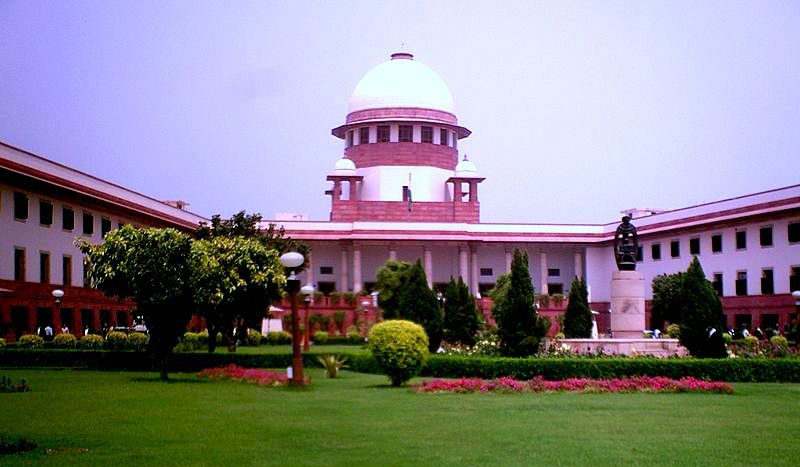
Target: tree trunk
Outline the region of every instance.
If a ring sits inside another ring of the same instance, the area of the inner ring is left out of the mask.
[[[214,353],[216,350],[216,340],[218,333],[218,329],[214,326],[209,326],[208,329],[209,333],[208,348],[208,353]]]
[[[169,360],[168,356],[161,356],[159,360],[160,360],[160,378],[163,382],[168,380],[168,366]]]

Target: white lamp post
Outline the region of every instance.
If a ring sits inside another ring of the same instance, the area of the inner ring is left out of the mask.
[[[800,290],[796,290],[791,293],[795,300],[796,314],[796,330],[795,334],[796,346],[799,351],[800,349]]]
[[[312,297],[315,290],[312,284],[306,284],[300,290],[304,298],[305,307],[304,324],[304,335],[305,333],[303,348],[305,352],[309,351],[310,330],[309,327],[309,306],[312,300]]]
[[[286,288],[291,300],[292,334],[293,362],[292,367],[291,384],[295,386],[301,386],[305,383],[303,375],[303,364],[300,346],[299,318],[298,320],[296,297],[300,288],[300,281],[295,274],[295,270],[304,263],[304,258],[300,253],[294,252],[289,252],[284,254],[280,257],[280,261],[283,266],[289,270],[290,274],[287,280]]]

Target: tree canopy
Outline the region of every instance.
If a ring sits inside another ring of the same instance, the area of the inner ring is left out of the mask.
[[[145,317],[150,333],[150,348],[160,365],[161,379],[167,379],[168,358],[192,315],[191,272],[189,261],[191,246],[191,238],[174,229],[140,229],[130,225],[125,225],[120,228],[109,232],[101,244],[93,245],[80,238],[75,243],[84,254],[88,269],[88,278],[92,286],[111,296],[121,299],[133,299],[137,304],[137,310]]]
[[[376,284],[375,288],[379,292],[378,297],[378,305],[382,309],[384,319],[394,319],[399,318],[400,314],[399,301],[399,292],[408,280],[407,276],[411,268],[411,264],[407,262],[394,260],[388,260],[377,270]]]

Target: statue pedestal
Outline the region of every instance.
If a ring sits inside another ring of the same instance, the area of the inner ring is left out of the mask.
[[[642,331],[646,329],[645,314],[645,292],[643,274],[637,271],[614,271],[612,275],[611,288],[611,328],[614,338],[631,339],[642,338]]]

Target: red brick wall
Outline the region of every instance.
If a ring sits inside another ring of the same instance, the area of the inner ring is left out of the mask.
[[[381,166],[424,166],[435,167],[447,170],[455,170],[458,157],[457,150],[451,147],[427,143],[394,142],[390,143],[378,143],[358,145],[345,149],[346,156],[353,161],[357,168]]]
[[[331,221],[399,221],[422,222],[455,222],[478,223],[480,219],[480,204],[476,202],[413,202],[411,211],[408,210],[408,203],[403,201],[364,201],[334,200],[331,215]]]

